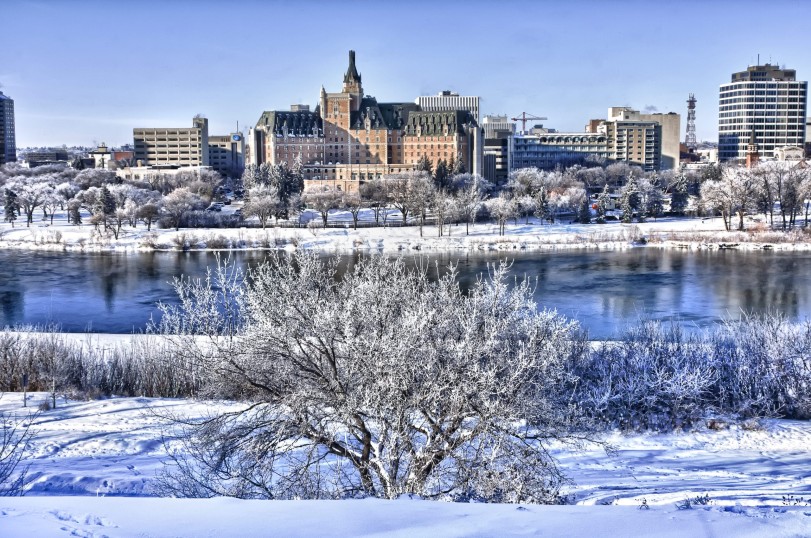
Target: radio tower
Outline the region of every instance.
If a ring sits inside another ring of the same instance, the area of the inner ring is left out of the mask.
[[[687,101],[688,105],[687,123],[685,144],[692,153],[697,147],[695,124],[695,113],[696,101],[694,94],[690,93]]]

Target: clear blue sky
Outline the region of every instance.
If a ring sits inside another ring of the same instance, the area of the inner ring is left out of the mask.
[[[98,1],[0,0],[0,89],[15,100],[18,146],[90,144],[95,141],[118,145],[132,141],[132,127],[186,126],[197,112],[208,116],[211,134],[223,134],[256,122],[263,110],[287,109],[291,103],[316,104],[321,84],[329,91],[339,91],[349,49],[355,49],[365,91],[383,101],[407,101],[445,89],[482,97],[482,113],[506,113],[514,117],[525,111],[550,118],[544,124],[559,130],[581,130],[589,118],[605,117],[608,106],[655,107],[659,112],[675,111],[685,116],[687,94],[696,93],[698,139],[716,140],[718,86],[759,58],[796,69],[800,80],[811,80],[811,3],[806,0],[670,1],[457,1],[411,2],[309,1],[285,2],[233,1]]]

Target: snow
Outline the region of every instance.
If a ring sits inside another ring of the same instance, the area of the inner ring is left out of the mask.
[[[110,251],[178,250],[184,242],[192,249],[214,248],[224,241],[233,248],[255,249],[260,248],[312,249],[328,252],[372,251],[377,252],[466,250],[482,251],[571,249],[576,248],[609,249],[633,248],[633,239],[641,236],[662,238],[651,246],[685,248],[717,248],[722,245],[735,244],[736,248],[753,249],[772,248],[782,250],[811,249],[811,241],[775,241],[773,237],[760,240],[745,233],[725,232],[721,218],[665,218],[643,223],[626,224],[614,221],[603,224],[578,224],[560,220],[554,224],[542,223],[534,218],[506,225],[506,235],[499,237],[497,223],[478,223],[470,227],[470,234],[466,236],[464,223],[446,228],[444,237],[438,237],[438,227],[431,225],[425,226],[421,237],[419,226],[364,227],[353,230],[351,213],[344,211],[331,211],[329,223],[338,223],[339,227],[320,228],[320,214],[307,209],[297,218],[303,226],[291,228],[274,228],[168,229],[123,226],[118,240],[110,234],[97,233],[91,224],[69,225],[65,213],[56,211],[54,222],[35,220],[31,227],[26,227],[23,219],[18,220],[13,229],[10,223],[0,222],[0,248],[11,248],[41,250]],[[367,224],[374,221],[373,211],[367,209],[360,212],[360,221]],[[389,223],[399,223],[399,212],[390,208]],[[236,203],[223,209],[224,214],[238,210],[242,203]],[[759,228],[758,218],[748,218],[747,227]],[[319,226],[305,226],[312,221]]]
[[[573,482],[566,493],[573,495],[576,505],[557,506],[464,504],[411,499],[324,501],[244,501],[232,499],[176,499],[151,497],[150,484],[167,453],[162,438],[168,412],[195,417],[238,404],[175,399],[115,398],[93,401],[67,401],[60,396],[56,409],[42,412],[30,419],[36,435],[30,470],[34,482],[25,498],[0,498],[0,536],[56,536],[64,533],[79,536],[522,536],[811,536],[811,502],[783,503],[783,496],[808,497],[811,492],[811,423],[785,420],[764,420],[759,424],[667,434],[634,434],[610,432],[605,439],[616,448],[612,456],[594,445],[576,453],[558,446],[551,449]],[[0,399],[0,410],[24,417],[49,395],[29,394],[27,410],[22,407],[22,394],[9,392]],[[675,503],[708,493],[711,503],[680,511]],[[650,509],[640,509],[643,499]]]

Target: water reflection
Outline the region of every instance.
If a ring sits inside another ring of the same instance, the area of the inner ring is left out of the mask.
[[[430,274],[442,273],[455,263],[462,288],[470,288],[490,264],[509,258],[513,275],[530,277],[538,306],[557,310],[580,321],[596,339],[608,336],[641,317],[676,321],[689,326],[704,327],[725,316],[736,316],[743,312],[780,312],[792,318],[807,318],[811,312],[811,253],[708,251],[697,252],[643,248],[617,252],[579,252],[519,253],[507,255],[451,254],[416,258],[431,267]],[[77,254],[2,251],[0,255],[0,325],[58,322],[67,331],[129,332],[142,330],[151,315],[157,315],[156,303],[176,301],[172,288],[172,278],[182,275],[200,277],[217,261],[212,253]],[[235,262],[242,268],[254,267],[272,253],[243,252],[234,254]],[[363,255],[355,254],[341,258],[341,268],[349,268]]]

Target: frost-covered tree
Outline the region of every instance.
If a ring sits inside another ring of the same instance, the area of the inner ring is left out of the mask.
[[[497,222],[499,230],[499,235],[505,235],[506,222],[510,219],[515,218],[517,214],[517,209],[515,201],[509,197],[506,193],[502,192],[498,197],[487,200],[486,204],[491,217]]]
[[[19,496],[23,494],[27,476],[27,467],[22,464],[29,448],[33,433],[30,429],[30,418],[28,421],[16,419],[0,412],[0,496]]]
[[[460,174],[453,177],[453,187],[456,193],[457,206],[461,215],[465,220],[466,226],[466,235],[469,235],[470,225],[475,225],[476,218],[488,193],[492,190],[492,184],[481,176],[474,174]]]
[[[347,192],[343,194],[340,206],[347,210],[352,215],[354,229],[357,229],[360,211],[364,208],[364,200],[358,192]]]
[[[375,224],[379,223],[382,215],[384,225],[387,218],[386,208],[389,200],[389,195],[386,182],[381,179],[375,179],[361,184],[359,191],[362,199],[368,207],[372,209],[375,219]]]
[[[300,251],[294,255],[274,257],[254,273],[244,287],[187,280],[179,284],[180,306],[165,306],[160,327],[188,359],[215,378],[204,395],[245,399],[243,408],[213,415],[204,421],[181,424],[183,449],[170,454],[173,460],[160,480],[161,493],[182,496],[228,495],[245,498],[338,498],[362,495],[392,499],[408,493],[433,498],[503,502],[555,502],[563,477],[547,450],[550,442],[578,440],[579,415],[564,387],[574,384],[566,362],[586,347],[575,325],[550,312],[537,310],[529,284],[507,285],[507,267],[503,265],[463,293],[452,273],[433,282],[427,271],[408,267],[406,261],[375,257],[364,258],[338,280],[337,261],[325,262],[316,255]]]
[[[264,230],[269,219],[273,216],[279,214],[279,207],[282,203],[277,189],[272,186],[261,185],[251,188],[248,192],[247,200],[243,209],[243,215],[246,217],[257,216]]]
[[[302,195],[302,201],[306,207],[310,208],[318,212],[321,217],[324,229],[328,223],[329,212],[340,207],[342,199],[342,191],[334,190],[327,186],[309,188]]]
[[[621,220],[626,223],[630,223],[640,207],[641,203],[638,181],[636,177],[631,177],[623,187],[620,194],[620,205],[622,213]]]
[[[760,194],[761,183],[756,173],[746,168],[727,166],[722,168],[721,179],[705,181],[702,185],[701,192],[702,202],[706,208],[722,212],[727,230],[731,230],[731,219],[733,214],[738,214],[738,231],[744,231],[744,216],[755,209],[757,200]]]
[[[202,208],[204,204],[203,200],[197,195],[190,192],[185,187],[181,187],[172,192],[164,198],[162,207],[163,213],[166,217],[169,225],[178,230],[186,214],[191,211]]]
[[[15,193],[17,202],[26,215],[26,225],[30,227],[33,222],[33,215],[36,209],[42,206],[53,190],[52,185],[46,180],[49,178],[37,177],[27,178],[21,177],[17,177],[5,185],[7,189]]]
[[[151,225],[156,222],[157,222],[160,216],[160,210],[161,208],[160,203],[150,202],[139,207],[139,208],[136,214],[137,218],[144,222],[147,226],[147,230],[151,232]]]
[[[686,175],[680,171],[679,173],[675,175],[669,187],[670,193],[670,212],[679,215],[684,214],[688,206],[689,201],[688,182]]]

